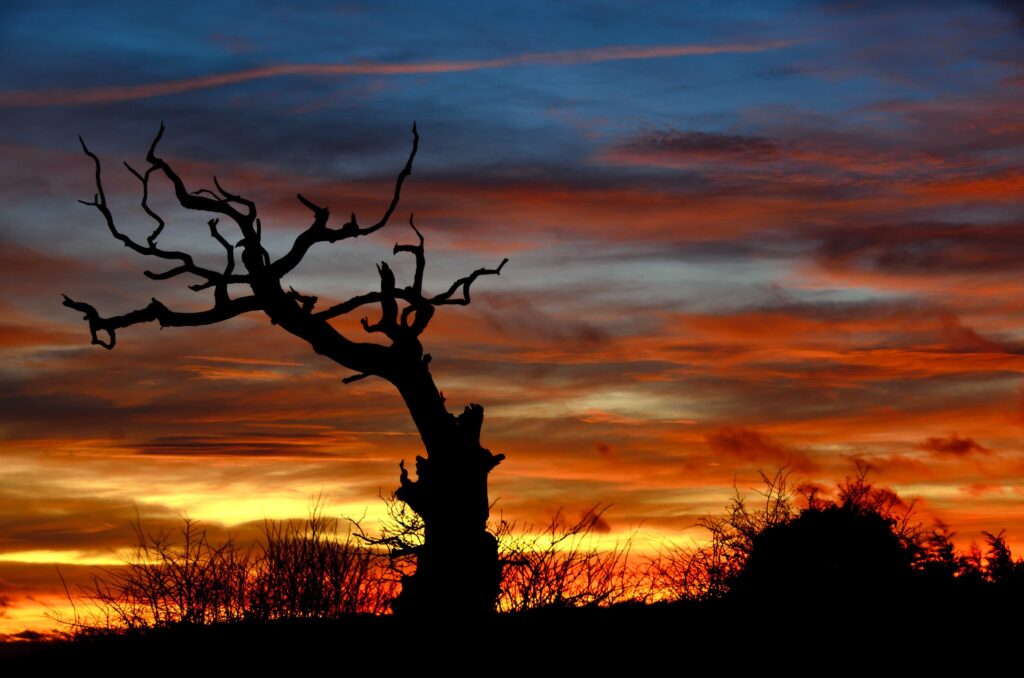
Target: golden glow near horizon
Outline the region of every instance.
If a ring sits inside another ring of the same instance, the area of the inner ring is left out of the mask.
[[[129,557],[129,551],[125,549],[118,553],[112,553],[108,555],[93,554],[75,550],[39,550],[8,552],[0,555],[0,562],[5,562],[31,564],[46,564],[95,565],[99,566],[112,565],[119,565],[123,563],[125,558]]]

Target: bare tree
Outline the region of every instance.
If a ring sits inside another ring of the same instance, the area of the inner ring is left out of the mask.
[[[176,312],[154,298],[143,308],[121,315],[104,317],[91,305],[64,296],[64,305],[84,314],[94,343],[113,350],[118,329],[155,321],[162,327],[190,327],[214,324],[246,313],[263,312],[273,324],[306,341],[314,351],[355,373],[342,379],[346,384],[373,375],[393,384],[403,399],[420,434],[427,455],[416,457],[416,480],[411,479],[402,461],[398,497],[424,519],[425,539],[418,552],[416,574],[406,579],[395,609],[400,613],[420,614],[443,604],[446,610],[478,615],[494,608],[500,577],[496,540],[486,529],[488,510],[487,475],[505,456],[489,452],[480,442],[484,408],[473,403],[457,416],[449,412],[429,370],[430,355],[424,352],[420,337],[440,305],[469,305],[471,285],[481,276],[499,275],[507,259],[494,268],[481,268],[453,282],[446,290],[432,296],[423,290],[425,254],[423,238],[410,217],[410,224],[419,241],[412,244],[395,244],[393,252],[411,254],[416,262],[412,283],[401,288],[386,261],[378,264],[379,288],[322,309],[317,298],[284,286],[283,279],[298,266],[312,246],[371,235],[386,225],[397,207],[403,182],[411,173],[419,138],[414,124],[412,150],[395,183],[393,195],[382,217],[371,225],[361,226],[354,214],[338,228],[328,227],[329,210],[298,194],[297,198],[312,214],[312,223],[297,235],[288,252],[274,261],[262,244],[260,219],[254,201],[226,191],[214,177],[214,189],[189,190],[168,162],[157,155],[157,146],[165,130],[162,124],[145,157],[149,165],[143,172],[124,164],[142,184],[141,208],[157,225],[143,244],[118,230],[104,194],[100,159],[82,142],[82,148],[95,164],[96,193],[92,201],[79,201],[98,210],[113,237],[138,254],[167,261],[168,269],[144,274],[159,281],[187,275],[199,280],[189,286],[193,291],[213,290],[213,306],[198,312]],[[164,176],[173,186],[176,199],[183,208],[215,215],[208,222],[211,235],[225,250],[226,265],[219,271],[200,266],[188,252],[165,249],[157,243],[166,223],[149,203],[150,181],[154,174]],[[341,333],[330,321],[368,306],[379,306],[380,319],[360,321],[366,333],[383,335],[384,343],[357,341]],[[241,239],[221,230],[222,218],[240,233]],[[234,297],[229,290],[236,285],[248,286],[247,295]]]

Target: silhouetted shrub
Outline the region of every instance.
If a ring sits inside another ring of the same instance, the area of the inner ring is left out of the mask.
[[[265,522],[261,540],[241,548],[231,539],[215,545],[196,522],[186,517],[178,534],[147,532],[139,519],[133,524],[137,541],[132,555],[122,566],[103,569],[73,598],[75,620],[61,620],[80,630],[102,630],[158,628],[180,625],[206,625],[224,622],[335,618],[356,613],[384,614],[399,585],[390,574],[385,556],[360,544],[351,531],[340,533],[337,521],[326,518],[318,502],[305,521]]]
[[[789,481],[791,473],[785,466],[771,476],[761,473],[764,489],[755,492],[760,498],[756,507],[734,487],[734,494],[727,505],[724,514],[703,516],[697,524],[709,532],[710,539],[705,546],[687,548],[674,544],[665,544],[647,566],[649,598],[663,600],[714,600],[725,596],[743,569],[752,551],[755,539],[767,530],[790,521],[796,514],[792,503],[797,491]]]
[[[92,577],[91,584],[83,588],[84,599],[75,606],[74,627],[92,629],[132,629],[162,627],[178,624],[204,624],[239,620],[245,616],[248,580],[254,564],[253,549],[239,549],[231,540],[216,546],[208,540],[206,531],[193,520],[186,518],[177,537],[168,532],[147,533],[138,519],[133,523],[136,539],[133,555],[120,567],[103,569]]]
[[[787,468],[762,477],[764,486],[755,502],[735,492],[723,514],[700,519],[711,539],[695,549],[665,544],[653,557],[633,554],[633,536],[608,545],[598,539],[604,508],[596,506],[575,521],[567,521],[560,510],[542,530],[502,520],[492,526],[499,545],[502,573],[497,609],[502,613],[546,608],[574,608],[663,601],[720,601],[822,609],[831,606],[852,617],[883,603],[909,602],[960,611],[976,604],[1014,605],[1024,597],[1024,562],[1013,557],[1003,532],[986,534],[986,551],[974,544],[964,553],[955,548],[954,533],[941,523],[927,533],[914,520],[914,505],[903,502],[894,491],[867,482],[868,466],[858,465],[856,475],[839,484],[836,501],[821,499],[817,490],[794,487]],[[135,522],[136,550],[124,565],[99,572],[78,598],[73,626],[80,629],[133,629],[232,622],[338,618],[358,613],[387,614],[423,543],[423,523],[406,505],[392,497],[385,499],[387,517],[373,534],[364,533],[358,521],[348,520],[349,530],[340,531],[336,520],[325,519],[319,501],[305,521],[266,522],[260,539],[244,548],[230,540],[214,545],[196,522],[185,519],[178,535],[147,532]],[[801,493],[807,504],[798,510],[794,504]]]
[[[869,467],[858,464],[856,476],[839,485],[838,502],[819,499],[816,492],[807,495],[807,507],[795,512],[791,503],[780,500],[785,510],[769,511],[759,520],[744,519],[743,538],[734,550],[734,558],[738,561],[726,583],[732,597],[756,602],[771,599],[798,604],[845,598],[862,602],[893,597],[903,589],[912,575],[921,549],[920,529],[912,522],[913,506],[904,504],[892,490],[872,486],[866,479]],[[787,490],[785,476],[781,476],[783,494]],[[780,484],[777,480],[768,487],[773,490]]]
[[[855,506],[845,504],[803,510],[793,519],[766,529],[753,538],[751,551],[742,569],[731,583],[734,594],[758,599],[781,596],[802,602],[814,599],[834,600],[838,597],[875,598],[893,596],[912,574],[914,555],[894,532],[891,520],[871,511],[858,510]]]
[[[332,618],[359,613],[381,614],[387,610],[391,600],[397,593],[397,583],[388,573],[385,560],[379,553],[360,544],[350,530],[339,536],[337,520],[326,519],[318,509],[303,523],[267,522],[263,541],[258,545],[259,553],[252,568],[248,585],[249,600],[246,611],[249,618],[261,620],[281,619]]]
[[[503,519],[492,525],[502,568],[497,610],[504,612],[524,611],[544,607],[583,607],[646,599],[648,586],[645,568],[636,566],[631,557],[632,537],[602,549],[598,542],[596,529],[607,507],[595,506],[570,523],[560,509],[541,530],[531,524],[522,526]],[[373,536],[359,531],[360,538],[373,547],[384,547],[390,558],[391,567],[398,578],[405,577],[415,564],[411,557],[423,543],[423,522],[394,496],[384,498],[387,516]]]
[[[646,599],[648,588],[643,569],[635,567],[631,560],[632,537],[602,550],[595,540],[595,529],[607,507],[594,506],[573,523],[564,522],[561,510],[540,533],[531,527],[517,531],[515,524],[502,521],[496,530],[503,569],[498,608],[502,611],[520,611],[545,607],[579,607],[605,605]]]
[[[703,548],[663,552],[657,561],[662,577],[660,587],[676,591],[677,597],[693,599],[723,598],[756,604],[799,605],[812,608],[839,604],[850,614],[877,604],[896,605],[900,600],[939,606],[944,602],[956,609],[987,602],[993,595],[1001,601],[1018,600],[1024,593],[1024,562],[1014,559],[1002,533],[986,533],[987,549],[984,553],[974,544],[965,552],[958,552],[953,541],[954,533],[941,523],[928,533],[915,520],[914,503],[904,503],[895,492],[867,481],[869,466],[858,463],[855,476],[839,484],[836,501],[821,499],[816,489],[802,492],[808,505],[797,511],[793,506],[794,492],[784,469],[771,478],[763,474],[765,503],[752,511],[738,492],[723,515],[703,518],[699,523],[710,531],[711,542]]]

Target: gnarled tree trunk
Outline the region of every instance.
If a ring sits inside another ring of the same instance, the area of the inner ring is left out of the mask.
[[[420,361],[418,369],[404,371],[396,384],[420,432],[427,454],[416,458],[417,480],[411,480],[403,465],[397,497],[408,504],[424,521],[425,540],[417,555],[416,574],[404,578],[402,592],[394,607],[397,614],[411,614],[440,609],[474,616],[494,610],[501,575],[496,539],[486,530],[489,508],[487,485],[488,474],[505,456],[490,452],[479,443],[484,409],[478,404],[469,405],[458,417],[449,413],[425,363]]]

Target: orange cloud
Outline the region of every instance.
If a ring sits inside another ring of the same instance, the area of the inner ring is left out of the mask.
[[[993,202],[1004,201],[1020,202],[1024,193],[1024,172],[1014,169],[998,172],[984,176],[956,178],[947,180],[930,181],[911,188],[909,192],[917,194],[933,202],[944,203],[979,201]]]
[[[956,433],[952,433],[945,437],[929,437],[921,443],[921,448],[939,455],[948,455],[961,457],[977,453],[988,454],[989,450],[971,438],[960,436]]]
[[[798,471],[809,472],[817,469],[817,464],[803,451],[779,444],[752,430],[735,427],[726,427],[707,435],[707,442],[714,452],[724,456],[751,462],[774,464],[779,466],[790,465]]]

